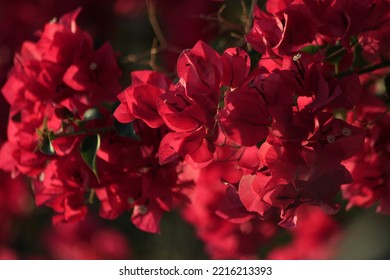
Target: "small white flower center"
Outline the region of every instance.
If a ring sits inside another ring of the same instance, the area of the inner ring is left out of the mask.
[[[292,61],[298,61],[302,56],[299,52],[298,54],[294,55],[292,59],[294,60]]]
[[[352,133],[350,129],[345,127],[345,128],[342,129],[342,134],[345,136],[350,136]]]
[[[328,135],[327,138],[328,143],[333,143],[335,140],[335,136],[333,135]]]
[[[96,70],[98,66],[97,65],[95,62],[92,62],[89,67],[91,68],[89,69],[93,71]]]
[[[147,207],[144,205],[138,205],[134,207],[134,211],[135,211],[140,214],[143,215],[145,215],[148,211]]]

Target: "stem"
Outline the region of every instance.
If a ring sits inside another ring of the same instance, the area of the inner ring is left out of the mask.
[[[94,199],[95,195],[95,190],[93,189],[91,189],[88,197],[88,202],[89,204],[93,204]]]
[[[150,23],[151,23],[151,26],[157,38],[157,39],[163,47],[166,47],[168,45],[164,35],[161,29],[157,19],[156,12],[156,4],[154,0],[147,0],[146,3],[147,10]]]
[[[248,33],[249,33],[251,27],[253,23],[254,17],[254,9],[257,1],[256,0],[252,0],[250,6],[248,14],[245,28],[245,32]]]
[[[348,51],[343,47],[341,47],[341,48],[332,53],[326,57],[326,60],[329,60],[333,58],[342,53]],[[351,49],[358,45],[358,42],[355,43],[350,46]]]
[[[381,113],[372,120],[370,121],[366,121],[359,119],[357,115],[356,109],[355,107],[353,112],[354,116],[354,121],[356,121],[360,124],[366,127],[372,126],[373,125],[384,117],[390,112],[390,108],[388,108],[383,112]]]
[[[249,10],[247,14],[247,18],[245,24],[245,34],[248,34],[250,32],[250,28],[252,27],[254,19],[254,9],[257,1],[256,0],[252,0],[250,4]],[[251,47],[249,43],[247,43],[247,49],[250,50],[251,50]]]
[[[222,5],[222,7],[221,7],[216,15],[208,15],[202,14],[198,17],[201,19],[203,19],[211,22],[215,22],[217,23],[226,30],[231,30],[236,31],[240,33],[242,33],[242,26],[228,21],[223,18],[222,13],[226,6],[227,5]]]
[[[356,73],[359,75],[360,75],[374,71],[382,68],[389,67],[390,65],[390,61],[386,60],[382,60],[380,63],[374,64],[363,68],[357,71],[352,69],[353,70],[349,70],[336,74],[335,76],[339,78],[340,78]]]
[[[360,69],[358,72],[359,75],[367,73],[383,68],[390,66],[390,61],[384,60],[382,62]]]
[[[133,54],[128,55],[121,60],[122,63],[126,63],[130,62],[133,63],[137,63],[150,66],[153,70],[157,70],[161,71],[157,66],[156,62],[156,58],[159,53],[165,50],[179,55],[182,51],[182,49],[173,45],[170,45],[166,39],[157,19],[157,15],[156,0],[145,0],[149,21],[156,38],[153,41],[151,49],[149,51]]]
[[[388,109],[376,117],[374,120],[367,122],[368,127],[369,126],[374,124],[384,117],[390,112],[390,108],[388,108]]]
[[[70,132],[54,134],[51,139],[53,140],[58,138],[65,137],[81,135],[92,134],[103,133],[108,132],[114,130],[114,126],[107,126],[109,127],[104,127],[89,129],[84,129],[72,132]]]

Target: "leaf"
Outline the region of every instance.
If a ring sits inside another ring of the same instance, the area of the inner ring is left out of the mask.
[[[43,154],[48,155],[55,155],[56,153],[51,141],[52,132],[49,133],[43,137],[41,142],[39,146],[39,149]]]
[[[84,112],[83,119],[85,121],[87,121],[101,119],[103,118],[103,116],[99,110],[97,109],[99,108],[90,108]]]
[[[117,132],[120,136],[134,139],[139,141],[141,140],[139,136],[136,133],[134,129],[133,123],[121,123],[115,119],[114,122],[114,127]]]
[[[300,50],[303,52],[304,52],[308,53],[313,54],[317,53],[320,49],[320,47],[316,45],[309,45],[304,47]]]
[[[98,108],[90,108],[84,112],[83,118],[82,120],[78,120],[77,123],[80,128],[85,129],[85,126],[88,122],[96,120],[103,119],[103,115],[101,113]]]
[[[99,151],[100,143],[100,137],[97,133],[96,135],[89,135],[84,138],[80,145],[80,149],[81,157],[82,157],[84,161],[93,172],[95,175],[98,181],[100,182],[96,165],[96,156],[98,149]]]
[[[259,60],[260,60],[262,56],[261,54],[257,52],[252,49],[252,50],[248,52],[249,58],[250,56],[251,66],[251,71],[252,71],[257,67],[258,67]]]

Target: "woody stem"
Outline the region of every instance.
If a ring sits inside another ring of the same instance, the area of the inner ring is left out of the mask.
[[[382,60],[380,63],[374,64],[363,68],[357,71],[353,69],[342,72],[339,73],[335,75],[336,77],[340,78],[356,73],[359,75],[366,74],[364,73],[369,73],[382,68],[389,67],[390,65],[390,61],[388,60]]]
[[[55,133],[52,137],[52,140],[63,137],[76,136],[80,135],[93,134],[103,133],[108,132],[114,130],[114,126],[109,126],[107,127],[103,127],[88,129],[82,129],[77,131],[71,132],[64,132],[56,134]]]

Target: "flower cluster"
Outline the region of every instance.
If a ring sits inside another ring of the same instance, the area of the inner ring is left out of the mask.
[[[358,104],[355,111],[349,113],[349,118],[361,127],[368,128],[363,148],[350,160],[346,162],[346,166],[351,173],[353,179],[352,183],[342,187],[343,196],[349,201],[347,208],[348,209],[354,206],[365,207],[377,206],[377,212],[385,214],[390,214],[390,193],[389,174],[388,169],[390,157],[389,143],[390,143],[389,135],[385,132],[390,123],[389,110],[384,101],[376,97],[368,87]],[[363,82],[367,83],[372,80],[371,78]]]
[[[81,220],[86,216],[88,196],[91,202],[95,194],[101,202],[100,216],[109,219],[115,219],[124,211],[134,209],[131,221],[143,230],[157,232],[159,221],[163,212],[170,209],[176,196],[180,197],[181,190],[190,183],[186,181],[181,182],[178,176],[182,173],[177,161],[160,167],[155,159],[156,150],[155,143],[159,142],[159,133],[150,130],[142,124],[136,124],[129,126],[116,126],[110,111],[116,100],[116,94],[120,91],[119,78],[121,74],[116,62],[116,57],[110,45],[106,43],[94,51],[91,37],[76,25],[76,18],[80,10],[76,10],[46,25],[37,43],[26,42],[15,58],[15,65],[3,89],[3,94],[11,106],[8,127],[8,140],[1,148],[1,167],[15,175],[22,173],[29,176],[33,179],[36,204],[50,206],[56,213],[53,219],[54,223]],[[137,141],[137,135],[141,136],[145,141]]]
[[[86,190],[82,182],[88,180],[88,175],[81,177],[85,168],[77,162],[78,150],[74,147],[81,141],[80,137],[74,137],[54,139],[54,132],[60,135],[77,131],[76,120],[81,118],[88,108],[96,106],[103,100],[112,100],[112,95],[120,89],[118,81],[120,71],[116,64],[115,57],[111,48],[107,43],[94,52],[91,37],[77,26],[75,20],[80,10],[78,10],[62,17],[58,22],[54,21],[46,25],[37,43],[29,42],[24,43],[20,52],[15,57],[15,64],[3,89],[4,96],[11,106],[8,127],[8,140],[3,146],[1,152],[1,165],[3,169],[11,172],[15,175],[20,173],[28,175],[34,178],[36,199],[38,205],[47,204],[63,216],[60,220],[71,220],[85,215],[86,209],[83,205],[83,196]],[[55,154],[59,155],[62,160],[52,156]]]
[[[178,81],[174,84],[158,72],[142,73],[149,77],[142,82],[137,80],[119,96],[121,103],[114,115],[120,122],[142,121],[152,128],[164,128],[167,132],[160,142],[158,156],[162,166],[179,158],[196,169],[203,169],[215,162],[231,165],[241,172],[240,178],[228,182],[227,200],[222,203],[223,217],[234,220],[238,217],[257,218],[274,221],[285,227],[295,226],[300,207],[307,205],[319,206],[328,214],[336,213],[340,206],[334,200],[342,185],[352,183],[352,176],[343,162],[362,151],[368,130],[354,122],[343,117],[343,113],[354,108],[361,101],[363,89],[357,72],[347,72],[354,67],[351,57],[353,44],[360,44],[362,52],[372,55],[363,42],[378,40],[386,30],[388,3],[382,2],[349,5],[346,1],[327,1],[321,4],[308,1],[267,1],[267,12],[255,9],[253,28],[246,38],[262,56],[258,65],[251,65],[251,58],[243,49],[229,48],[220,55],[201,40],[191,50],[185,50],[178,59],[177,67]],[[375,16],[375,24],[365,24],[357,20],[368,8],[371,12],[368,20]],[[375,51],[380,54],[387,51],[384,43],[378,43]],[[335,63],[332,59],[334,53],[328,53],[332,48],[342,53]],[[369,56],[374,62],[379,58]],[[240,203],[226,205],[232,201]],[[301,30],[299,26],[309,27]]]

